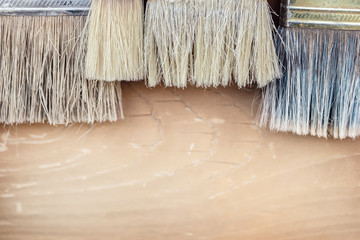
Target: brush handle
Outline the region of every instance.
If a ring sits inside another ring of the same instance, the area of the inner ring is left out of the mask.
[[[13,16],[57,16],[61,15],[76,16],[87,15],[89,11],[91,3],[91,0],[0,0],[0,15]]]
[[[281,7],[281,25],[285,27],[315,28],[337,29],[346,30],[360,30],[360,0],[286,0],[282,0]]]

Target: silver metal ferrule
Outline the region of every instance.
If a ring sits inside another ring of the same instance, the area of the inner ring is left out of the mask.
[[[360,0],[282,0],[281,7],[281,25],[285,27],[315,28],[337,29],[346,30],[360,30]]]
[[[56,16],[63,15],[74,16],[78,16],[87,15],[90,10],[91,0],[0,0],[0,15],[11,16]]]

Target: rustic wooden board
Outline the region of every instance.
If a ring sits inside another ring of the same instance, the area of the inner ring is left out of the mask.
[[[143,83],[123,84],[126,120],[111,124],[79,125],[52,127],[45,125],[1,127],[0,132],[0,239],[185,239],[317,239],[353,239],[360,240],[360,142],[351,140],[340,141],[295,136],[291,134],[271,134],[265,129],[259,129],[254,122],[253,90],[239,90],[235,87],[203,90],[192,88],[180,90],[158,88],[146,89]]]

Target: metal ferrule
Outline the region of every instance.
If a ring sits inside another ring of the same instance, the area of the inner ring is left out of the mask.
[[[281,7],[281,25],[285,27],[314,28],[338,29],[345,30],[360,30],[360,0],[282,0]]]
[[[91,0],[0,0],[0,15],[11,16],[59,16],[63,15],[74,16],[78,16],[87,15],[90,9]]]

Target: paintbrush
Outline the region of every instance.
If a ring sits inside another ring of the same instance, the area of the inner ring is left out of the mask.
[[[84,74],[87,37],[86,16],[89,10],[90,0],[68,1],[0,0],[0,114],[0,122],[7,124],[36,123],[47,122],[51,124],[67,124],[75,122],[92,123],[96,121],[114,121],[122,117],[121,96],[120,83],[106,83],[95,81],[87,81]]]
[[[143,63],[144,59],[143,52],[143,33],[144,5],[143,0],[93,0],[91,6],[89,17],[89,37],[87,49],[86,64],[86,77],[89,79],[109,81],[122,80],[143,80],[145,77]]]
[[[336,138],[357,137],[360,133],[360,107],[359,103],[360,83],[360,67],[359,63],[360,57],[360,1],[348,0],[335,1],[283,0],[282,4],[280,36],[277,40],[278,55],[284,67],[283,77],[268,85],[264,91],[259,121],[261,126],[269,125],[271,130],[276,131],[292,132],[301,135],[312,135],[320,137],[332,136]]]
[[[191,0],[187,1],[177,0],[149,0],[146,7],[144,44],[145,48],[145,66],[148,79],[147,84],[152,87],[162,83],[166,86],[185,87],[189,84],[201,87],[208,87],[227,86],[235,83],[240,87],[252,84],[263,86],[281,75],[273,41],[273,24],[268,4],[265,0]]]

